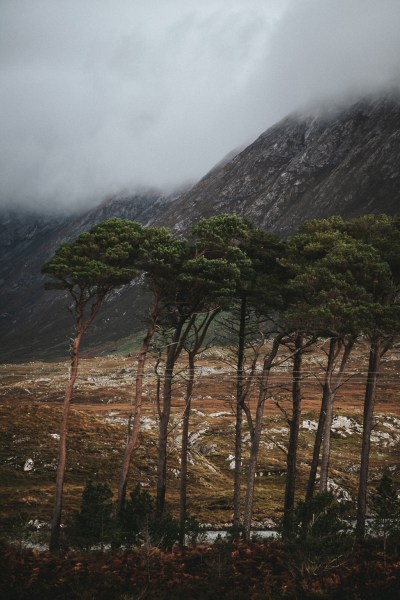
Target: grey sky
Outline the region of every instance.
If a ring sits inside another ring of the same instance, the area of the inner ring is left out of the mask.
[[[281,117],[303,105],[346,99],[400,84],[400,0],[204,0],[197,2],[182,0],[0,0],[0,205],[17,204],[40,208],[69,208],[89,206],[110,194],[144,185],[168,188],[199,179],[228,152],[251,141]]]

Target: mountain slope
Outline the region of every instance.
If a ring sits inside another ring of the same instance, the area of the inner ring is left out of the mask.
[[[286,235],[292,232],[305,220],[336,214],[351,217],[367,212],[397,214],[400,200],[400,103],[395,97],[375,100],[364,100],[344,111],[318,116],[292,115],[266,131],[252,144],[219,169],[215,169],[170,207],[161,220],[179,231],[185,229],[200,217],[222,212],[235,212],[251,219],[261,227]]]
[[[67,308],[69,301],[68,295],[44,290],[44,278],[41,274],[41,267],[61,243],[74,238],[82,231],[90,229],[95,223],[113,217],[128,218],[149,225],[165,210],[168,203],[174,200],[176,196],[163,196],[154,191],[130,196],[119,196],[108,199],[99,206],[81,215],[66,217],[49,217],[32,214],[7,213],[0,216],[0,334],[2,341],[0,348],[0,361],[26,360],[32,358],[65,356],[68,349],[68,339],[72,331],[73,320]],[[104,344],[129,334],[141,327],[141,323],[124,317],[124,313],[129,313],[136,294],[135,289],[130,288],[129,293],[116,294],[106,302],[99,316],[85,337],[84,346]]]
[[[61,242],[73,238],[97,222],[114,216],[135,219],[144,224],[168,225],[180,234],[200,218],[223,212],[234,212],[252,220],[260,227],[273,230],[284,236],[294,232],[304,220],[338,214],[348,217],[370,212],[377,213],[400,214],[400,101],[393,96],[377,99],[365,99],[346,109],[308,115],[291,115],[265,132],[252,144],[240,152],[223,160],[191,189],[179,195],[165,196],[153,193],[120,196],[109,199],[96,208],[82,215],[65,218],[50,218],[27,215],[0,215],[0,333],[1,337],[0,360],[6,361],[66,355],[72,320],[66,308],[67,297],[44,291],[40,268]],[[135,284],[114,295],[105,305],[85,339],[86,348],[111,348],[115,341],[142,328],[146,313],[146,299]]]

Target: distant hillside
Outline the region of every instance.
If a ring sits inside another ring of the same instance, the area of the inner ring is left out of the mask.
[[[304,220],[338,214],[349,217],[365,213],[400,214],[400,100],[391,96],[378,99],[365,99],[344,110],[305,115],[293,114],[269,129],[247,148],[224,159],[191,189],[181,194],[169,195],[150,193],[123,195],[108,199],[96,208],[82,215],[66,218],[10,213],[0,215],[0,333],[1,337],[0,360],[5,361],[61,356],[66,354],[72,320],[66,308],[66,299],[57,294],[44,291],[40,267],[61,242],[75,237],[98,221],[115,216],[137,220],[144,224],[166,225],[181,233],[198,219],[223,212],[232,212],[248,217],[264,229],[271,229],[284,236],[296,230]],[[86,338],[85,347],[112,349],[116,341],[141,329],[145,315],[146,299],[136,285],[110,298]]]
[[[114,217],[133,219],[147,225],[151,224],[176,197],[149,192],[130,196],[120,196],[108,199],[95,209],[74,217],[52,217],[8,212],[0,216],[0,334],[2,341],[0,348],[0,362],[65,356],[68,350],[68,341],[71,331],[72,319],[67,307],[68,297],[44,290],[44,278],[40,274],[41,267],[61,243],[74,238],[81,232],[89,229],[97,222]],[[138,295],[131,290],[130,294],[116,295],[107,302],[85,339],[84,347],[101,344],[105,346],[111,341],[127,335],[142,327],[140,320],[134,321],[124,315],[131,312],[133,298]]]

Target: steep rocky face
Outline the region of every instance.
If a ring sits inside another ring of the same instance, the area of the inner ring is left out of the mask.
[[[62,242],[73,238],[99,221],[116,216],[133,219],[147,225],[168,225],[177,232],[184,232],[200,218],[224,212],[234,212],[252,220],[260,227],[273,230],[284,236],[294,232],[304,220],[338,214],[349,218],[364,213],[400,214],[400,100],[393,97],[360,101],[346,110],[308,115],[291,115],[265,132],[252,144],[240,152],[226,158],[189,191],[171,196],[149,193],[114,196],[86,214],[66,218],[8,214],[0,215],[0,323],[0,360],[4,361],[66,355],[72,320],[66,308],[69,298],[44,291],[40,268]],[[114,341],[142,328],[146,313],[146,299],[135,284],[108,300],[85,339],[86,346],[111,348]]]
[[[304,220],[338,214],[349,218],[367,212],[397,214],[400,196],[400,102],[394,98],[384,98],[377,100],[364,100],[345,110],[317,116],[292,115],[265,132],[253,143],[225,164],[211,172],[169,208],[161,220],[178,231],[184,230],[200,217],[222,212],[234,212],[249,218],[265,229],[271,229],[283,235],[293,232]]]

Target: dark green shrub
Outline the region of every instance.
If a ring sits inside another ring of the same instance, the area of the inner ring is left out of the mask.
[[[164,512],[161,518],[156,519],[155,514],[155,504],[154,500],[148,491],[141,488],[140,484],[137,484],[131,493],[129,501],[126,503],[122,514],[119,521],[119,542],[123,545],[140,545],[144,543],[164,549],[169,549],[177,542],[179,535],[179,525],[177,520],[167,511]]]
[[[293,514],[292,528],[290,532],[283,531],[286,552],[288,557],[288,566],[297,580],[301,581],[302,578],[322,574],[347,560],[352,544],[351,529],[346,517],[348,509],[346,505],[339,502],[331,492],[316,494],[310,503],[299,502]]]
[[[115,534],[115,521],[113,517],[113,513],[112,492],[108,485],[101,483],[94,484],[89,479],[83,492],[80,510],[74,516],[69,529],[69,541],[74,545],[79,547],[88,549],[96,545],[102,546],[107,543],[111,542]]]
[[[371,495],[371,505],[374,512],[374,516],[371,522],[370,534],[383,539],[384,552],[386,553],[388,542],[392,542],[397,546],[400,541],[400,502],[390,474],[385,471],[375,490]]]
[[[179,523],[168,510],[165,510],[161,518],[156,520],[155,517],[150,524],[149,534],[149,541],[151,545],[156,546],[165,550],[170,550],[174,544],[178,542],[179,536]]]
[[[22,511],[13,513],[2,521],[0,532],[1,539],[5,539],[15,541],[22,543],[24,541],[30,540],[37,530],[33,522],[25,512]]]
[[[120,543],[128,545],[139,545],[145,542],[148,537],[151,526],[154,520],[155,504],[153,499],[148,491],[141,488],[140,484],[137,484],[131,493],[130,498],[125,504],[124,509],[121,515],[119,524],[120,528]]]
[[[348,532],[349,526],[346,521],[347,505],[339,502],[331,492],[323,492],[325,493],[316,494],[309,503],[301,501],[298,503],[293,516],[293,529],[292,536],[302,541],[322,542],[324,546],[334,544]]]
[[[185,529],[185,533],[186,541],[189,545],[194,546],[200,541],[204,541],[206,537],[206,527],[200,524],[200,523],[196,518],[192,516],[188,516],[186,520]]]

